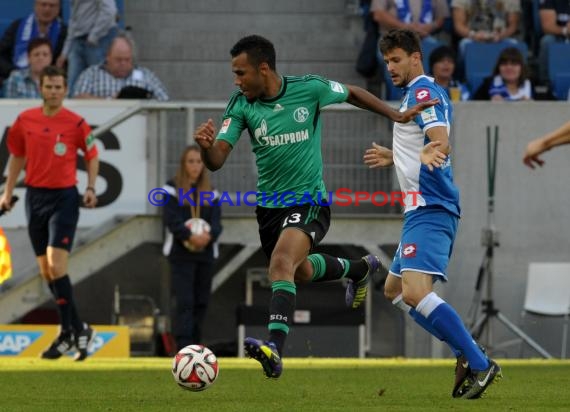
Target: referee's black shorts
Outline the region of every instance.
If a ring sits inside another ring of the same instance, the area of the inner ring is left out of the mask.
[[[57,189],[40,188],[28,187],[26,193],[26,212],[28,223],[28,233],[36,256],[45,255],[48,246],[64,249],[70,252],[73,242],[79,217],[80,197],[77,188],[74,186],[69,188]]]
[[[307,204],[303,204],[284,208],[269,208],[258,206],[256,208],[256,214],[259,227],[259,232],[262,249],[269,260],[275,247],[280,234],[283,229],[294,227],[304,232],[310,237],[313,247],[319,244],[326,234],[330,225],[330,208],[327,206],[323,206]]]

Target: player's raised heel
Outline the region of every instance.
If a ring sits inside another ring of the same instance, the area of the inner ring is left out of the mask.
[[[349,280],[347,286],[345,296],[345,301],[347,306],[356,309],[365,301],[368,289],[368,285],[373,273],[378,271],[381,265],[378,257],[374,255],[370,254],[363,257],[362,259],[366,262],[368,269],[362,279],[356,282]]]
[[[500,380],[502,377],[502,372],[500,366],[493,360],[489,359],[489,367],[482,371],[477,372],[473,371],[471,373],[467,378],[469,387],[461,397],[465,399],[476,399],[481,397],[489,386],[496,381]]]
[[[247,336],[244,341],[244,346],[245,352],[249,357],[254,359],[261,363],[266,377],[271,378],[279,378],[282,372],[282,362],[274,343],[272,342],[258,340]]]
[[[469,382],[468,377],[471,373],[471,369],[469,363],[467,359],[464,355],[457,356],[455,371],[454,382],[454,386],[452,392],[452,398],[459,398],[463,396],[469,388]],[[486,357],[486,348],[479,344],[478,345],[479,348],[483,353]]]

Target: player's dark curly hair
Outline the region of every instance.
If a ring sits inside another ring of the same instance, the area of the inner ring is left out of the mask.
[[[382,54],[385,54],[390,51],[397,48],[401,48],[409,55],[416,52],[422,53],[420,45],[421,43],[419,36],[416,32],[405,29],[394,29],[383,35],[379,43],[380,49]]]
[[[242,53],[246,53],[248,57],[248,61],[254,66],[258,66],[263,62],[267,63],[271,70],[276,71],[276,55],[274,46],[270,41],[263,37],[258,35],[250,35],[241,39],[234,45],[230,51],[231,56],[234,58]]]

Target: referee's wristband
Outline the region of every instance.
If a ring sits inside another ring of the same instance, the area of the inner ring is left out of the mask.
[[[95,194],[96,192],[94,187],[90,186],[86,187],[85,191],[91,191]]]

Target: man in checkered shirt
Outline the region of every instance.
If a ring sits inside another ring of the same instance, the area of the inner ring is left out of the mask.
[[[121,90],[126,87],[146,90],[151,98],[161,101],[165,101],[169,99],[165,86],[151,70],[134,65],[134,43],[128,35],[119,34],[112,42],[107,53],[106,60],[100,64],[91,66],[82,72],[74,85],[72,97],[92,99],[103,98],[117,98]]]

